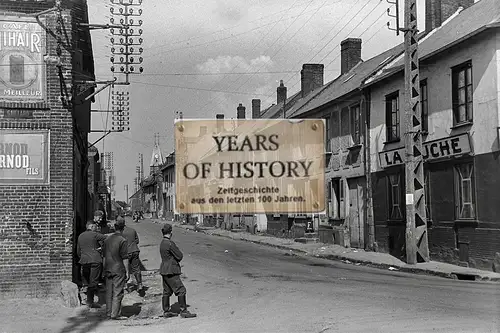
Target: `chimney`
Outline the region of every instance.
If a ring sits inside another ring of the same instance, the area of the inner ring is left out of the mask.
[[[324,66],[323,64],[303,64],[301,72],[301,89],[302,97],[304,97],[312,91],[322,86],[323,86],[323,82]]]
[[[224,131],[224,114],[216,114],[216,122],[217,132],[220,133]]]
[[[241,102],[237,108],[237,119],[245,119],[246,117],[245,111],[246,109],[242,104]]]
[[[356,65],[361,61],[361,46],[362,40],[358,38],[347,38],[341,42],[341,75],[342,75],[348,72]]]
[[[277,87],[277,104],[279,105],[283,104],[284,101],[286,101],[287,95],[287,87],[284,86],[283,80],[280,80],[280,85],[281,86]]]
[[[259,99],[252,99],[252,119],[258,119],[260,118],[261,110],[261,100]]]
[[[467,8],[473,5],[476,2],[473,0],[426,0],[425,5],[425,31],[428,32],[436,28],[441,26],[443,22],[453,15],[460,7]]]

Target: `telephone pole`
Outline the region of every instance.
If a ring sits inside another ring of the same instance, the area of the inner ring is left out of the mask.
[[[406,255],[408,264],[413,264],[424,261],[429,261],[426,209],[424,182],[424,166],[422,148],[420,90],[418,47],[417,12],[416,0],[405,0],[405,27],[399,30],[404,31],[405,61],[405,136],[406,158],[405,170],[406,188]]]
[[[129,204],[129,200],[128,189],[128,184],[124,186],[124,188],[126,192],[126,201],[127,205]]]

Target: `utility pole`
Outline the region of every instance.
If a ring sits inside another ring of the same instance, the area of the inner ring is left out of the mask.
[[[405,61],[405,135],[406,157],[405,171],[406,187],[406,255],[408,264],[414,264],[418,262],[429,261],[429,257],[424,182],[424,164],[422,150],[421,115],[418,46],[417,13],[417,0],[405,0],[405,28],[399,30],[404,31]]]
[[[128,189],[128,184],[124,186],[124,188],[126,192],[126,201],[127,205],[129,204],[129,200]]]

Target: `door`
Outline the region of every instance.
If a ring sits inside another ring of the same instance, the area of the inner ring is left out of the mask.
[[[364,196],[365,180],[363,176],[359,178],[349,179],[347,180],[349,191],[349,223],[350,239],[351,247],[358,248],[364,248],[364,241],[365,237],[364,232],[364,205],[363,207],[364,200]]]

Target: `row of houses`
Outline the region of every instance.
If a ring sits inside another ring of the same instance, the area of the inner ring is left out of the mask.
[[[429,0],[426,4],[426,29],[419,35],[420,87],[429,248],[431,259],[490,270],[494,257],[500,255],[500,207],[497,203],[500,193],[500,49],[500,8],[495,0]],[[301,90],[289,96],[282,80],[276,90],[276,104],[261,110],[261,100],[251,100],[251,118],[323,118],[326,123],[326,213],[318,216],[273,214],[263,216],[225,216],[222,221],[226,227],[245,227],[251,231],[261,231],[280,236],[298,237],[312,222],[315,235],[325,242],[335,242],[349,246],[386,252],[405,260],[405,118],[404,45],[398,45],[368,60],[362,60],[362,39],[348,38],[341,42],[341,73],[337,78],[324,84],[324,64],[304,64],[301,71]],[[154,151],[151,176],[146,179],[142,192],[149,198],[149,210],[167,218],[174,218],[175,182],[175,157],[173,153],[160,163],[154,164]],[[236,118],[247,118],[243,103],[237,107]],[[203,217],[213,223],[213,218]]]
[[[420,91],[422,111],[428,232],[431,259],[491,269],[493,258],[500,253],[500,227],[498,201],[500,134],[500,33],[500,8],[495,0],[451,1],[428,1],[426,11],[426,30],[420,33],[419,51],[420,67]],[[390,253],[401,258],[405,258],[405,200],[404,55],[404,45],[399,45],[365,61],[361,59],[362,39],[349,38],[341,42],[341,75],[324,85],[323,64],[304,64],[301,73],[301,90],[289,97],[283,83],[277,88],[277,103],[262,111],[253,110],[254,118],[258,113],[260,118],[323,118],[326,122],[326,152],[327,211],[320,223],[344,228],[351,246],[363,248],[372,247],[376,250]],[[268,216],[267,231],[290,228],[290,216]],[[252,101],[252,106],[260,105],[259,101]]]

